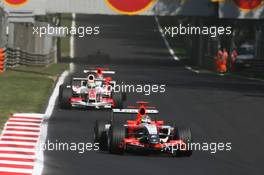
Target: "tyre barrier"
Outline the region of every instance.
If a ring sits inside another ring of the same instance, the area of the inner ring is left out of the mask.
[[[30,53],[26,51],[24,51],[18,48],[14,49],[15,48],[8,48],[7,51],[7,58],[8,56],[7,63],[7,67],[11,68],[15,67],[19,65],[36,66],[43,66],[51,64],[54,62],[55,51],[53,51],[48,54],[40,54]]]
[[[5,71],[6,67],[6,48],[0,48],[0,73],[3,73]]]

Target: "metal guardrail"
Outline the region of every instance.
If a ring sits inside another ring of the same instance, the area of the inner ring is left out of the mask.
[[[7,50],[7,67],[15,67],[19,65],[39,66],[48,65],[54,63],[54,57],[55,51],[53,51],[48,54],[36,54],[27,52],[22,50],[18,48],[17,49],[9,48]]]
[[[245,62],[244,64],[246,65],[247,63],[248,67],[244,68],[242,71],[251,73],[260,74],[264,74],[264,59],[254,59],[246,61]]]

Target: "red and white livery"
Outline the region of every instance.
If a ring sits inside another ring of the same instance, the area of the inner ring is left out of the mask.
[[[102,150],[109,150],[110,153],[117,154],[122,154],[128,150],[148,152],[153,152],[168,153],[175,156],[183,155],[186,156],[191,156],[192,151],[188,149],[192,140],[190,128],[182,128],[175,125],[165,125],[165,122],[162,120],[151,119],[151,115],[158,115],[159,111],[152,107],[147,106],[148,103],[144,102],[138,102],[138,106],[127,109],[113,109],[113,114],[111,120],[107,122],[97,120],[95,124],[94,133],[95,131],[95,142],[98,142]],[[127,119],[127,117],[130,117],[134,115],[134,119]]]
[[[97,108],[123,108],[123,102],[125,99],[125,94],[121,92],[114,92],[114,89],[116,82],[112,80],[112,77],[106,77],[103,75],[110,74],[115,74],[115,72],[107,69],[102,68],[98,68],[94,70],[84,70],[84,73],[89,73],[86,78],[72,78],[70,85],[61,85],[60,89],[59,98],[59,103],[61,108],[65,109],[69,109],[73,107],[80,108],[92,107]]]

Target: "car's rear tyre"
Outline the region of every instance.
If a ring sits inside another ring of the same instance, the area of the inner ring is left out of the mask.
[[[125,101],[127,100],[127,96],[126,92],[122,92],[122,100]]]
[[[69,87],[62,85],[61,85],[59,89],[59,104],[60,108],[65,109],[69,109],[71,108],[71,104],[70,100],[72,97],[72,89]]]
[[[112,124],[109,130],[108,143],[109,152],[112,154],[124,154],[124,148],[123,141],[126,135],[126,131],[125,127],[120,124]]]
[[[192,144],[192,140],[191,129],[189,128],[182,127],[178,128],[180,127],[175,127],[174,137],[178,140],[178,139],[182,140],[186,145],[187,143],[187,150],[178,150],[176,155],[179,156],[186,156],[188,157],[192,155],[192,150],[188,149],[190,144],[191,142]]]
[[[104,150],[103,151],[107,150],[108,146],[107,148],[107,132],[105,128],[105,125],[108,123],[105,121],[96,120],[94,128],[94,143],[99,143],[99,146],[100,150]]]
[[[113,95],[113,99],[115,106],[113,107],[120,109],[124,108],[123,107],[123,93],[113,93],[112,97]]]
[[[114,89],[113,93],[121,93],[122,95],[122,100],[125,101],[127,100],[127,97],[126,92],[121,91],[123,90],[119,91],[114,91],[116,90],[115,87],[116,86],[114,85],[119,85],[119,86],[123,84],[127,84],[125,82],[121,81],[116,81],[116,83],[112,85],[113,91]]]

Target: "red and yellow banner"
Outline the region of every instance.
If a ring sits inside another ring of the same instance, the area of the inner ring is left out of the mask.
[[[156,1],[157,0],[105,0],[106,4],[113,10],[116,12],[121,14],[134,15],[144,12],[153,6]]]
[[[210,0],[214,2],[219,2],[219,17],[222,18],[230,18],[249,19],[257,19],[264,18],[264,0]]]
[[[245,10],[254,10],[260,7],[262,6],[260,5],[262,5],[264,1],[262,0],[233,0],[234,2],[240,9]]]
[[[29,0],[4,0],[5,3],[12,6],[18,6],[23,5]]]

